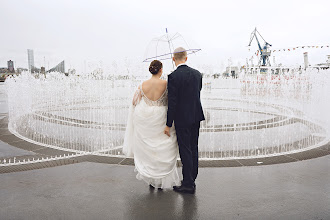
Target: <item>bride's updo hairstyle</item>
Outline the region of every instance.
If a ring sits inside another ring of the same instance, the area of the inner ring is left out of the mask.
[[[150,73],[154,75],[156,75],[162,67],[163,66],[161,62],[158,60],[153,60],[150,64],[149,69]]]

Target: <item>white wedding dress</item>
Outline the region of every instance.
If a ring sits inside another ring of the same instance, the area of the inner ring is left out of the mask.
[[[170,131],[170,137],[163,133],[166,125],[167,109],[167,88],[160,98],[155,101],[149,100],[143,92],[142,85],[140,85],[134,96],[133,101],[130,107],[124,142],[123,149],[124,154],[129,157],[134,157],[135,171],[137,172],[136,179],[143,180],[156,188],[169,188],[175,185],[180,185],[180,181],[176,163],[178,155],[178,147],[176,133],[173,125]]]

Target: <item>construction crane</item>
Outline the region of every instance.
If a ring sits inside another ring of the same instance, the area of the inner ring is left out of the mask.
[[[272,45],[265,41],[263,37],[261,35],[257,30],[257,28],[255,28],[253,32],[251,34],[250,41],[248,46],[251,46],[252,40],[255,38],[257,42],[259,49],[260,54],[260,58],[258,64],[260,66],[271,66],[269,58],[271,54],[271,52],[269,49]],[[262,48],[258,39],[257,34],[260,36],[265,43],[263,47]]]

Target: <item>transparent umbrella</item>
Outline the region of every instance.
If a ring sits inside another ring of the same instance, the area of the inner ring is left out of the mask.
[[[145,58],[143,62],[150,62],[154,60],[172,60],[174,50],[179,47],[183,47],[187,53],[188,54],[192,54],[197,52],[201,50],[201,49],[194,48],[190,48],[188,44],[183,37],[179,33],[175,33],[175,34],[171,36],[168,32],[166,27],[166,34],[165,34],[160,37],[154,38],[149,44],[146,50],[145,54]],[[172,61],[172,63],[174,69],[174,65]]]

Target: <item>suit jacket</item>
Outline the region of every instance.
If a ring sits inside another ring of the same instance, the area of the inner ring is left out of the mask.
[[[175,127],[180,128],[188,127],[205,119],[201,103],[200,96],[200,92],[202,88],[202,75],[199,71],[189,67],[186,65],[181,65],[174,71],[168,75],[168,102],[167,121],[166,125],[171,127],[174,120]]]

